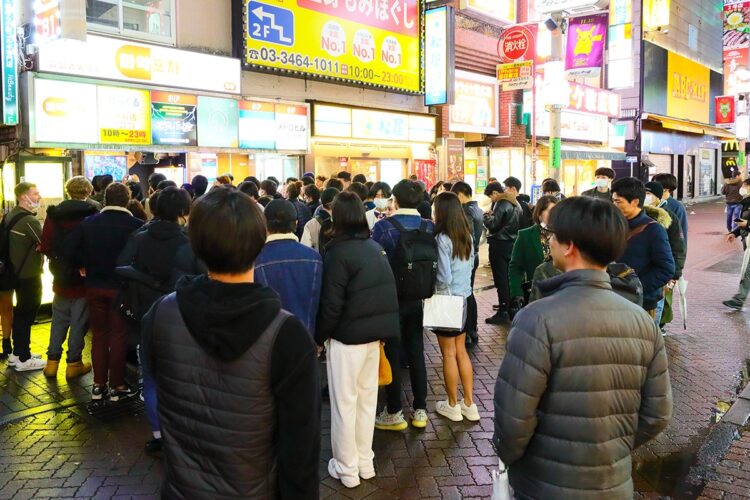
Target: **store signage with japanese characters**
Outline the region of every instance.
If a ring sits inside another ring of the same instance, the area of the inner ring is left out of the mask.
[[[534,61],[521,61],[511,63],[501,64],[497,66],[497,77],[502,85],[502,90],[504,91],[529,89],[533,87],[534,79]]]
[[[2,106],[3,124],[8,125],[15,125],[19,124],[18,101],[18,46],[16,38],[16,0],[0,0],[0,20],[3,24],[0,28],[0,48],[2,55],[2,69],[1,73],[2,79]]]
[[[158,85],[235,94],[240,94],[241,67],[239,60],[195,52],[104,37],[89,34],[86,41],[61,39],[42,45],[38,53],[38,71],[103,79],[136,82],[151,85]]]
[[[423,90],[421,70],[421,0],[243,0],[243,11],[245,30],[243,37],[245,53],[242,61],[247,65],[380,87],[390,88],[410,93],[419,93]]]
[[[534,5],[534,10],[538,13],[548,13],[568,11],[603,4],[605,8],[608,2],[600,0],[535,0]]]
[[[91,144],[97,143],[99,139],[99,130],[97,124],[97,89],[96,85],[43,79],[35,79],[33,83],[33,102],[30,106],[33,111],[30,115],[30,142],[32,146],[38,142],[58,143]]]
[[[151,115],[150,102],[150,93],[145,90],[131,89],[120,87],[97,86],[98,121],[100,136],[99,142],[103,144],[125,144],[142,145],[151,143],[150,119]]]
[[[449,131],[454,132],[462,132],[492,134],[499,134],[498,100],[499,94],[497,78],[456,70],[455,104],[450,107],[449,120]]]
[[[450,104],[453,100],[454,42],[454,28],[453,24],[454,12],[448,5],[427,10],[425,15],[425,106]]]
[[[423,115],[399,113],[362,108],[350,108],[342,106],[320,104],[313,107],[313,134],[317,136],[377,140],[407,141],[431,143],[435,141],[436,117],[431,115]]]
[[[197,97],[193,95],[160,91],[151,91],[151,120],[152,140],[153,144],[196,146],[197,142]]]
[[[750,92],[750,42],[750,1],[730,2],[726,1],[724,6],[723,15],[723,50],[724,72],[724,94],[729,95],[735,95],[746,92]]]
[[[612,118],[618,118],[620,115],[620,95],[601,88],[597,88],[571,82],[568,82],[570,93],[570,102],[567,108],[570,110],[602,115]]]
[[[504,30],[498,41],[498,55],[503,62],[512,62],[526,60],[534,60],[536,53],[536,38],[539,27],[535,24],[512,26]]]

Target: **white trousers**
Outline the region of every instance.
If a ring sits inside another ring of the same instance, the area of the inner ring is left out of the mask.
[[[331,437],[333,458],[337,461],[336,468],[340,478],[358,479],[359,475],[371,475],[374,471],[372,446],[376,413],[378,388],[378,372],[380,349],[380,341],[359,345],[349,345],[330,339],[327,354],[327,367],[331,412]]]

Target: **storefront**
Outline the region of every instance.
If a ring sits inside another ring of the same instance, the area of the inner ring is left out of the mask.
[[[334,178],[339,171],[347,171],[353,175],[364,174],[370,182],[381,180],[392,185],[422,168],[425,162],[435,162],[435,137],[436,117],[432,115],[397,112],[314,102],[312,106],[312,151],[315,174]]]

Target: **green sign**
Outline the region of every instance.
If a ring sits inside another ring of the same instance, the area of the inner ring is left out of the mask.
[[[746,155],[745,151],[740,150],[739,152],[738,150],[738,159],[737,161],[738,165],[737,165],[739,170],[743,170],[741,169],[746,166]]]
[[[552,138],[550,146],[551,150],[550,154],[551,168],[559,169],[561,166],[561,138]]]

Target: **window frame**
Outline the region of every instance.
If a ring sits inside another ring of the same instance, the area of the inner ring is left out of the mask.
[[[124,3],[133,3],[128,0],[111,0],[117,7],[118,27],[110,27],[104,24],[100,24],[89,20],[87,15],[87,31],[95,33],[130,39],[170,46],[176,46],[176,16],[177,0],[162,0],[170,2],[170,36],[156,35],[146,32],[129,29],[124,27],[124,11],[125,7]]]

